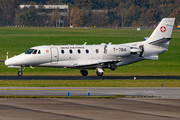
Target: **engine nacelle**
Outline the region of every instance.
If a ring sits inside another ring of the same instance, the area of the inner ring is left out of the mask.
[[[105,48],[106,49],[105,53],[107,53],[107,54],[112,56],[123,57],[130,56],[131,52],[131,47],[130,46],[120,45],[106,45]]]

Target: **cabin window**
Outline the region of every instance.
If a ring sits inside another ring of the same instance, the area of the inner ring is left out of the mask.
[[[74,52],[71,50],[69,50],[70,54],[72,54]]]
[[[99,52],[97,48],[96,51],[97,54]]]
[[[31,53],[34,54],[38,53],[37,52],[37,50],[35,50]]]
[[[41,54],[41,51],[39,49],[38,54]]]
[[[25,54],[31,54],[34,50],[35,49],[30,49],[26,51]]]
[[[104,48],[104,53],[107,53],[107,45],[105,45]]]
[[[89,52],[89,50],[87,48],[86,51],[87,55]]]
[[[82,51],[78,49],[78,53],[80,54],[81,52]]]
[[[64,50],[61,50],[61,53],[64,54]]]

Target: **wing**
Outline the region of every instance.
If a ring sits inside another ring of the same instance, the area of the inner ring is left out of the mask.
[[[74,63],[74,67],[78,68],[91,69],[95,69],[99,67],[100,68],[109,68],[113,70],[115,70],[117,67],[116,63],[117,64],[119,62],[121,61],[119,61],[105,60],[103,61],[90,61],[92,62],[89,61],[85,62],[81,62],[81,61],[76,63],[75,65]]]

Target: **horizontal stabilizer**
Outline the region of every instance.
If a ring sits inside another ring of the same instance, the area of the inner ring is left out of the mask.
[[[173,38],[164,38],[159,40],[158,40],[148,43],[154,45],[159,45],[165,43],[166,43]]]
[[[146,41],[149,37],[144,37],[143,39]]]

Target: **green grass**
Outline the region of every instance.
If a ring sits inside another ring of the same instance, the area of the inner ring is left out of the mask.
[[[68,28],[36,28],[32,27],[26,28],[0,27],[0,60],[5,60],[6,56],[6,52],[9,52],[9,57],[22,53],[34,46],[45,45],[52,45],[82,44],[85,42],[90,45],[91,44],[96,44],[107,43],[111,42],[114,44],[128,43],[130,42],[143,41],[143,37],[149,37],[153,30],[144,30],[138,31],[134,29],[83,29],[72,28],[74,29]],[[180,30],[174,30],[172,36],[173,38],[170,43],[169,51],[159,56],[159,60],[146,60],[136,63],[125,66],[120,67],[114,71],[107,69],[105,71],[104,76],[151,76],[155,75],[160,76],[160,75],[169,76],[180,76],[180,49],[179,51],[180,43],[179,41],[180,37]],[[24,75],[67,75],[71,76],[80,75],[79,70],[68,69],[52,68],[37,68],[33,69],[29,68],[26,68],[23,74]],[[4,63],[0,63],[0,75],[17,75],[18,69],[7,68]],[[89,69],[89,76],[96,76],[95,72]]]
[[[0,83],[0,87],[161,87],[161,83],[163,83],[163,86],[166,87],[180,87],[180,80],[75,80],[77,81],[71,80],[1,80]]]

